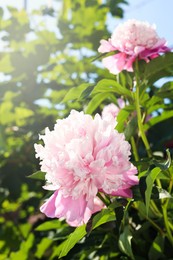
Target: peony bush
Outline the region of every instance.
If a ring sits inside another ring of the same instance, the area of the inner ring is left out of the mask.
[[[63,102],[74,99],[69,95],[75,91],[75,97],[82,101],[85,95],[89,99],[83,112],[72,109],[68,117],[62,119],[58,119],[52,131],[47,128],[44,135],[40,135],[41,143],[35,145],[36,157],[40,159],[41,170],[47,183],[43,188],[51,192],[48,198],[43,200],[40,210],[49,218],[54,218],[58,221],[67,222],[70,226],[77,227],[65,241],[60,245],[56,255],[60,257],[66,256],[72,247],[84,238],[84,244],[87,240],[86,234],[90,235],[95,229],[104,228],[107,235],[114,230],[115,248],[118,247],[120,251],[109,259],[165,259],[172,256],[170,251],[166,253],[166,248],[171,249],[173,245],[172,203],[173,168],[169,146],[169,142],[158,151],[157,146],[151,138],[153,134],[152,129],[173,116],[172,109],[172,81],[167,77],[172,76],[173,56],[164,38],[160,38],[157,34],[155,26],[145,22],[134,20],[129,20],[117,26],[109,40],[101,40],[98,51],[103,54],[103,65],[112,74],[110,78],[103,78],[95,85],[84,88],[81,93],[81,86],[70,90]],[[143,247],[138,247],[138,241],[143,239],[148,248],[148,252],[143,252]],[[167,82],[158,88],[153,84],[162,78]],[[142,231],[148,228],[152,233],[147,232],[148,238],[142,238]],[[166,105],[165,98],[169,99]],[[140,258],[140,254],[146,257]]]

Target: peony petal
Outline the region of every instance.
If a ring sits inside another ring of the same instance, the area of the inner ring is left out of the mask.
[[[133,195],[131,190],[129,189],[120,189],[115,192],[113,192],[109,195],[115,196],[118,196],[128,198],[132,198],[132,194]]]
[[[98,49],[99,52],[102,53],[110,52],[116,50],[115,48],[111,43],[110,38],[107,42],[107,40],[101,40],[100,43],[101,44]]]
[[[91,199],[87,202],[84,196],[77,199],[73,199],[72,197],[64,197],[61,192],[62,191],[56,191],[41,207],[40,209],[42,213],[51,218],[65,218],[68,224],[72,226],[78,226],[88,222],[89,218],[90,219],[91,215],[105,207],[103,203],[100,199],[96,197]]]
[[[117,74],[123,70],[125,63],[126,55],[122,54],[124,53],[120,53],[112,56],[109,56],[103,59],[103,63],[104,65],[111,73],[116,75]]]
[[[58,194],[58,191],[55,191],[57,192],[53,192],[55,193],[47,200],[46,201],[40,208],[40,211],[46,215],[47,216],[51,218],[55,218],[56,217],[55,214],[55,201]]]

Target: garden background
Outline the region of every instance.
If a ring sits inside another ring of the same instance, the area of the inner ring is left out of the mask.
[[[109,73],[102,65],[100,59],[96,60],[100,40],[109,38],[114,27],[126,15],[125,11],[128,7],[129,2],[122,0],[91,0],[66,0],[64,1],[51,1],[52,5],[45,5],[36,10],[18,9],[14,6],[0,7],[0,40],[1,44],[0,49],[0,204],[0,259],[16,260],[21,259],[55,259],[60,258],[69,259],[169,259],[173,256],[170,242],[160,234],[158,235],[152,222],[156,218],[151,211],[149,217],[144,210],[144,202],[138,202],[138,211],[133,208],[127,213],[129,220],[133,218],[137,226],[143,226],[132,236],[131,230],[127,228],[119,234],[111,222],[112,216],[104,215],[111,219],[101,220],[106,224],[96,228],[87,227],[88,234],[84,238],[85,232],[82,228],[77,230],[74,236],[69,236],[75,229],[56,219],[50,220],[38,210],[40,206],[48,195],[42,188],[45,182],[42,178],[42,174],[37,174],[31,178],[27,176],[40,170],[39,161],[35,159],[34,143],[38,143],[38,134],[43,133],[46,127],[53,129],[56,119],[67,117],[71,109],[82,110],[86,108],[90,114],[101,113],[104,105],[110,103],[111,97],[106,100],[105,95],[101,95],[92,102],[91,90],[101,79],[114,80],[115,76]],[[148,129],[148,138],[152,146],[152,150],[161,152],[163,161],[155,164],[166,172],[171,164],[169,156],[173,145],[173,133],[171,128],[173,121],[172,102],[173,96],[172,83],[161,93],[157,94],[157,101],[153,97],[149,107],[157,118]],[[172,56],[169,56],[162,67],[151,76],[148,68],[151,97],[162,83],[172,76]],[[159,35],[164,37],[172,44],[172,37],[168,26],[164,24],[165,32],[163,36],[157,23]],[[135,135],[136,126],[133,120],[126,132],[127,139]],[[165,193],[162,189],[162,195],[166,194],[168,178],[163,174]],[[120,206],[117,213],[117,223],[121,222],[122,207]],[[145,151],[141,143],[139,145],[140,155],[145,158]],[[169,214],[170,220],[173,213],[173,206],[170,202]],[[163,217],[158,215],[157,226],[161,223]],[[122,75],[122,80],[125,85],[126,76]],[[164,18],[170,17],[163,13]],[[62,244],[70,238],[67,244]],[[124,130],[122,125],[119,129]],[[119,92],[117,97],[123,93]],[[96,226],[101,225],[96,222]]]

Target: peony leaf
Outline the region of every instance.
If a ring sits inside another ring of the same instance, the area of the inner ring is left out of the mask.
[[[94,86],[90,84],[86,89],[85,87],[85,89],[81,94],[79,98],[79,100],[85,99],[88,98],[88,97],[91,93],[94,87]]]
[[[124,131],[125,136],[127,141],[130,140],[131,137],[135,135],[137,128],[137,118],[135,117],[133,117],[128,123],[126,126],[125,130]]]
[[[103,224],[111,221],[115,221],[116,219],[114,211],[113,211],[109,209],[104,209],[95,216],[94,217],[92,223],[92,230]]]
[[[153,186],[154,182],[161,171],[162,170],[158,167],[157,167],[152,170],[151,171],[148,175],[146,179],[146,183],[145,198],[146,209],[146,213],[148,216],[149,207],[151,196]]]
[[[130,116],[131,111],[132,110],[127,108],[129,107],[125,107],[123,110],[122,108],[118,114],[117,118],[116,118],[118,123],[116,127],[116,130],[119,132],[123,132],[126,126],[126,122],[128,119],[129,114]]]
[[[41,180],[45,180],[45,173],[41,171],[38,171],[36,172],[31,175],[27,176],[28,178]]]
[[[75,100],[81,97],[81,95],[87,88],[92,86],[93,84],[88,83],[84,83],[80,85],[81,86],[71,88],[67,93],[61,103],[64,103],[68,101]]]
[[[120,72],[118,76],[119,78],[119,82],[123,87],[131,89],[133,85],[133,78],[132,74],[124,70],[125,71]]]
[[[53,242],[53,240],[49,238],[45,237],[44,237],[38,245],[37,243],[37,249],[35,254],[35,258],[36,257],[39,259],[41,259],[45,252],[51,245]]]
[[[162,102],[162,99],[159,97],[154,95],[151,97],[149,97],[146,103],[146,108],[148,109],[148,113],[151,113],[153,110],[152,106],[153,108],[153,106],[157,106],[157,104],[159,109]]]
[[[173,82],[168,82],[164,84],[155,94],[157,96],[163,98],[167,98],[172,99],[173,97]]]
[[[11,252],[10,256],[10,260],[20,260],[18,259],[27,260],[28,258],[28,254],[30,250],[34,243],[35,238],[33,234],[31,233],[26,240],[22,241],[22,243],[20,245],[20,249],[18,251],[12,252]]]
[[[62,228],[62,222],[56,219],[56,220],[47,221],[43,223],[38,226],[37,226],[35,230],[38,231],[45,231],[49,230],[58,229]]]
[[[173,117],[173,111],[166,111],[164,112],[160,115],[152,118],[148,121],[147,122],[144,126],[144,130],[146,131],[152,127],[153,126],[163,121],[172,117]]]
[[[117,94],[126,96],[130,98],[132,98],[132,94],[131,91],[124,87],[119,84],[116,80],[108,79],[104,79],[100,80],[94,88],[92,92],[92,94],[107,92],[110,92],[117,93]]]
[[[86,225],[82,225],[82,226],[77,227],[74,232],[69,235],[68,239],[63,242],[60,246],[61,246],[61,251],[59,257],[60,258],[66,256],[70,250],[74,247],[76,243],[80,241],[86,234],[87,233],[86,230]]]
[[[127,255],[130,259],[134,260],[135,259],[133,254],[131,246],[131,242],[132,236],[131,231],[130,231],[128,226],[125,226],[124,231],[120,236],[119,239],[119,247],[122,252]]]
[[[110,93],[99,93],[95,95],[88,104],[88,105],[85,112],[88,114],[92,114],[98,107],[102,102],[104,100],[110,96]]]
[[[164,76],[170,75],[169,69],[173,64],[173,53],[169,52],[164,55],[158,57],[152,60],[148,63],[146,65],[144,72],[144,79],[150,79],[151,82],[155,82],[157,79],[161,78],[160,72],[164,72]]]
[[[164,253],[163,255],[164,249],[164,237],[160,234],[158,234],[154,240],[150,248],[148,256],[149,256],[149,259],[154,259],[152,260],[159,259],[164,259],[165,257]]]
[[[93,60],[92,58],[92,62],[97,61],[95,60],[99,60],[106,57],[114,55],[118,53],[119,52],[115,50],[113,51],[102,53],[94,58]]]

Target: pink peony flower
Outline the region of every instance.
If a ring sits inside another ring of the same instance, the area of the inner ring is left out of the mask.
[[[138,184],[138,179],[136,175],[137,169],[129,162],[130,152],[130,144],[125,139],[124,135],[117,132],[114,128],[115,122],[102,119],[98,114],[93,119],[90,115],[86,115],[82,112],[72,110],[69,116],[65,119],[61,120],[57,120],[53,132],[46,128],[45,135],[39,137],[44,140],[44,146],[35,143],[36,157],[41,159],[41,170],[46,172],[46,177],[47,185],[43,188],[55,191],[53,194],[41,207],[41,211],[49,217],[65,218],[67,222],[72,226],[78,226],[88,222],[92,214],[100,210],[105,206],[97,196],[98,191],[106,194],[127,197],[132,197],[131,186]]]
[[[113,103],[110,104],[105,106],[103,109],[102,114],[102,118],[104,119],[113,117],[113,119],[117,119],[115,118],[117,117],[120,110],[125,107],[125,101],[123,99],[119,98],[117,100],[118,106]]]
[[[143,60],[147,62],[159,56],[159,53],[163,53],[171,50],[165,46],[166,42],[164,38],[159,38],[156,32],[155,27],[146,22],[143,22],[135,20],[129,20],[124,23],[117,26],[114,31],[111,37],[108,41],[104,40],[99,41],[101,44],[98,50],[99,52],[104,53],[112,51],[118,51],[118,53],[114,55],[104,58],[103,61],[104,66],[113,74],[117,74],[123,70],[133,71],[133,64],[136,59]]]

